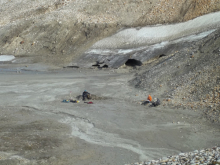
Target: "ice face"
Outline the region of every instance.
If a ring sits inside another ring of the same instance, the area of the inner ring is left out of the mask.
[[[175,40],[169,41],[164,41],[154,44],[148,46],[148,45],[136,48],[122,49],[100,49],[102,48],[96,49],[91,49],[85,53],[89,54],[95,54],[106,55],[117,54],[124,55],[128,53],[135,53],[137,51],[143,50],[148,51],[152,51],[158,49],[160,49],[171,44],[179,43],[184,42],[192,42],[203,38],[214,32],[217,29],[213,29],[208,31],[207,31],[197,34],[195,34],[180,38]]]
[[[126,47],[129,45],[131,49],[131,47],[137,47],[145,45],[150,45],[158,43],[165,41],[175,40],[184,37],[211,30],[220,27],[220,12],[215,12],[217,13],[213,13],[199,17],[189,21],[181,23],[169,25],[161,25],[148,27],[144,27],[140,29],[132,28],[126,29],[119,32],[112,36],[99,41],[92,46],[91,49],[118,49]]]

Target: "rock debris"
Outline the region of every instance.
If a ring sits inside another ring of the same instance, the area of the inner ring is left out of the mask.
[[[143,162],[139,162],[132,164],[125,164],[128,165],[169,165],[188,164],[202,164],[206,165],[211,164],[220,164],[220,147],[214,147],[212,148],[204,149],[199,151],[197,150],[196,150],[192,152],[184,153],[180,153],[179,155],[175,155],[161,158],[156,160],[152,160]]]

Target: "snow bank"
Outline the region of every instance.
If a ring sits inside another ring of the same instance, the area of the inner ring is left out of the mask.
[[[191,35],[199,33],[220,27],[220,12],[215,12],[217,13],[213,13],[205,15],[189,21],[181,23],[169,25],[165,25],[146,27],[140,29],[132,28],[126,29],[119,32],[112,36],[99,41],[92,46],[92,48],[97,49],[111,49],[124,48],[128,48],[128,45],[132,47],[137,47],[145,45],[149,45],[165,41],[168,41],[177,39]]]
[[[16,58],[12,55],[0,55],[0,61],[10,61],[14,59]]]
[[[213,30],[206,31],[201,33],[188,36],[180,38],[175,40],[169,41],[165,41],[157,43],[152,45],[148,45],[136,48],[120,49],[107,49],[109,48],[101,49],[92,49],[86,52],[86,54],[97,54],[104,55],[119,54],[124,55],[128,53],[134,53],[138,51],[145,50],[152,51],[158,49],[160,49],[171,44],[175,44],[183,42],[192,42],[203,38],[214,32],[217,29],[213,29]]]

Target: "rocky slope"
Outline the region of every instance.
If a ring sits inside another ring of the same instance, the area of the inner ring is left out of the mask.
[[[218,123],[220,122],[220,69],[219,65],[220,61],[220,30],[219,30],[201,40],[189,43],[190,42],[182,42],[181,48],[177,51],[171,54],[165,54],[147,63],[142,67],[138,69],[136,77],[130,83],[138,88],[148,91],[158,97],[163,98],[163,106],[172,106],[178,108],[188,108],[192,109],[196,111],[199,110],[199,111],[204,110],[204,115],[208,118],[213,122]]]
[[[218,11],[220,8],[220,2],[216,0],[149,0],[145,1],[141,0],[129,0],[125,1],[119,0],[106,0],[102,1],[94,0],[58,0],[54,1],[48,0],[34,0],[30,1],[26,0],[18,0],[14,1],[2,0],[0,3],[1,8],[0,9],[0,54],[11,54],[17,56],[29,56],[34,57],[35,61],[40,61],[61,66],[79,57],[98,40],[111,35],[123,28],[160,24],[173,23],[185,21],[189,20],[208,13]]]
[[[219,147],[214,147],[212,148],[207,149],[199,150],[201,151],[196,150],[192,152],[184,153],[180,153],[179,155],[175,155],[161,158],[157,160],[154,160],[143,162],[132,164],[135,165],[155,165],[172,164],[220,164],[219,149]],[[127,165],[129,165],[128,163]]]

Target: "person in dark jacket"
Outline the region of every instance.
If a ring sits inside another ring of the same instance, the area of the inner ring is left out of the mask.
[[[90,93],[85,90],[82,95],[83,99],[84,102],[86,99],[90,99],[88,98],[90,94]]]
[[[160,99],[159,101],[158,97],[156,102],[152,102],[152,105],[151,106],[155,107],[159,105],[160,105]]]

